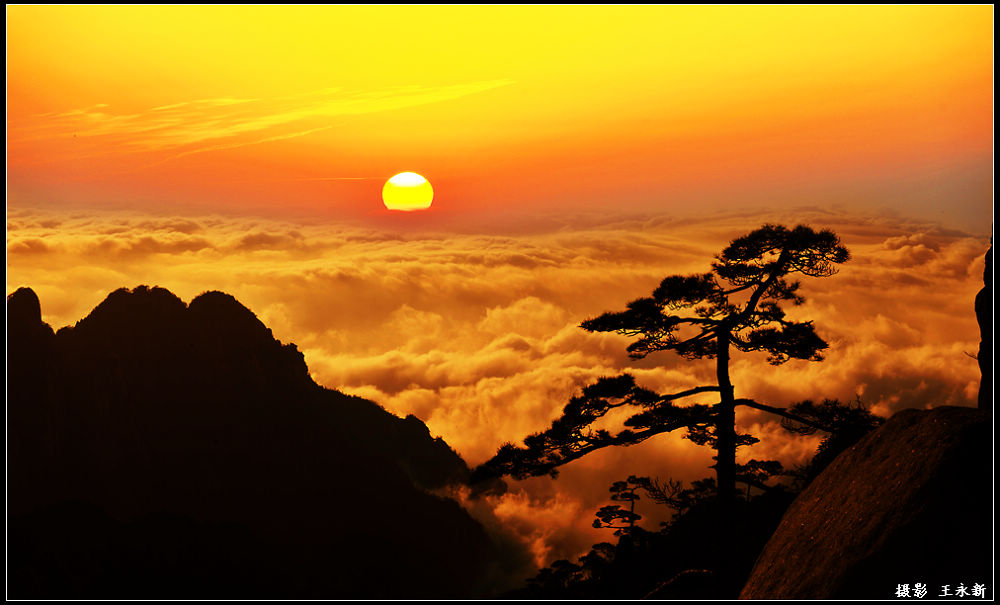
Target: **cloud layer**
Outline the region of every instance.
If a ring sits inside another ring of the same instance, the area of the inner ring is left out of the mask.
[[[490,457],[500,444],[546,428],[572,394],[598,377],[628,370],[649,388],[668,391],[711,382],[711,363],[692,363],[666,353],[635,363],[626,357],[624,336],[586,333],[576,326],[583,320],[648,294],[666,274],[701,272],[728,241],[768,221],[833,228],[852,252],[852,258],[834,278],[803,280],[804,305],[791,310],[795,317],[812,319],[830,347],[823,363],[793,362],[773,369],[762,355],[738,356],[731,367],[738,395],[781,406],[806,398],[860,399],[884,416],[903,408],[974,404],[979,378],[974,354],[979,338],[972,303],[981,282],[987,239],[892,216],[859,216],[815,210],[775,213],[731,213],[699,218],[655,216],[562,216],[520,228],[406,232],[343,224],[314,224],[217,216],[183,217],[116,213],[76,214],[14,208],[7,213],[7,291],[27,284],[40,295],[44,318],[56,328],[76,322],[115,288],[143,284],[167,287],[186,300],[210,288],[229,292],[253,310],[281,340],[297,342],[317,383],[373,399],[395,414],[415,414],[473,465]],[[590,527],[594,511],[607,501],[609,483],[635,473],[689,480],[709,475],[710,452],[672,434],[628,449],[598,453],[567,466],[556,481],[545,478],[513,483],[510,493],[475,503],[528,543],[539,563],[575,556],[591,544],[610,537]],[[740,416],[740,425],[763,439],[744,455],[800,463],[812,453],[816,440],[785,436],[763,413],[747,411]],[[655,526],[667,513],[641,502],[638,510]]]

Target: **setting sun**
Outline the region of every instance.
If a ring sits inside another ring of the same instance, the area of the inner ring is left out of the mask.
[[[411,172],[404,172],[391,177],[383,187],[382,196],[384,205],[390,210],[411,211],[428,209],[431,205],[433,198],[433,190],[429,182],[421,175]]]

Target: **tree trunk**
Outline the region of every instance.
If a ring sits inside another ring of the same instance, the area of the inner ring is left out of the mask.
[[[735,409],[734,390],[729,377],[729,360],[730,346],[728,329],[723,325],[717,331],[717,378],[720,391],[720,401],[716,418],[716,437],[717,457],[716,468],[718,487],[718,518],[715,528],[718,581],[725,587],[732,583],[738,575],[736,571],[736,550],[728,546],[735,534],[736,521],[734,512],[736,495],[735,474],[735,454],[736,450],[735,427]]]
[[[716,419],[717,466],[718,498],[724,507],[733,501],[735,494],[735,455],[736,449],[735,426],[735,409],[734,390],[729,377],[729,332],[724,326],[717,331],[717,378],[720,391],[720,402]]]

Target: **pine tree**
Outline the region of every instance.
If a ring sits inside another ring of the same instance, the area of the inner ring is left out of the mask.
[[[792,276],[827,277],[836,273],[836,265],[848,261],[849,253],[832,231],[799,226],[791,229],[778,225],[766,225],[732,241],[716,258],[709,273],[667,276],[650,296],[629,302],[625,311],[606,313],[583,322],[580,327],[591,332],[614,332],[637,338],[626,349],[634,360],[662,351],[674,351],[688,359],[715,359],[717,382],[663,395],[638,386],[630,374],[602,378],[583,389],[582,394],[571,399],[549,429],[525,438],[523,447],[505,443],[493,458],[476,469],[475,479],[506,475],[521,478],[546,474],[555,475],[558,467],[604,447],[635,444],[658,434],[685,428],[691,441],[713,447],[717,452],[715,465],[719,499],[725,503],[735,498],[735,481],[757,482],[778,469],[768,462],[752,461],[741,467],[735,461],[737,448],[757,442],[757,438],[735,432],[735,407],[741,405],[773,413],[806,426],[830,430],[816,421],[756,401],[735,397],[729,369],[731,352],[767,352],[769,364],[779,365],[791,359],[819,361],[828,344],[818,336],[811,321],[788,320],[781,304],[801,305],[804,301]],[[616,434],[606,429],[594,430],[591,425],[613,410],[627,406],[637,410]],[[718,403],[675,406],[677,400],[703,393],[719,393]]]

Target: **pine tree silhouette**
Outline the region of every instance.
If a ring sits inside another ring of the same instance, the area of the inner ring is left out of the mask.
[[[782,303],[803,304],[799,282],[791,279],[795,274],[811,277],[827,277],[837,273],[836,265],[848,261],[849,253],[832,231],[799,226],[791,229],[778,225],[766,225],[732,241],[716,258],[709,273],[667,276],[650,296],[629,302],[625,311],[606,313],[583,322],[580,327],[591,332],[614,332],[638,338],[626,348],[634,360],[662,351],[674,351],[690,360],[705,358],[716,359],[716,384],[694,386],[678,393],[660,394],[638,386],[630,374],[602,378],[583,389],[582,394],[572,398],[548,430],[526,437],[523,447],[505,443],[492,458],[474,471],[474,480],[505,475],[521,478],[555,473],[560,466],[605,447],[635,444],[662,433],[685,428],[689,440],[715,448],[718,497],[722,503],[734,499],[737,479],[753,485],[782,470],[774,462],[753,460],[744,465],[735,464],[736,448],[758,442],[757,438],[735,432],[735,407],[741,405],[765,411],[814,429],[830,430],[816,420],[745,398],[736,399],[729,373],[731,352],[767,352],[769,364],[779,365],[791,359],[820,361],[828,343],[818,336],[811,321],[794,321],[787,318]],[[591,426],[613,410],[625,407],[637,409],[618,433]],[[678,406],[675,401],[702,393],[719,393],[719,403]]]

